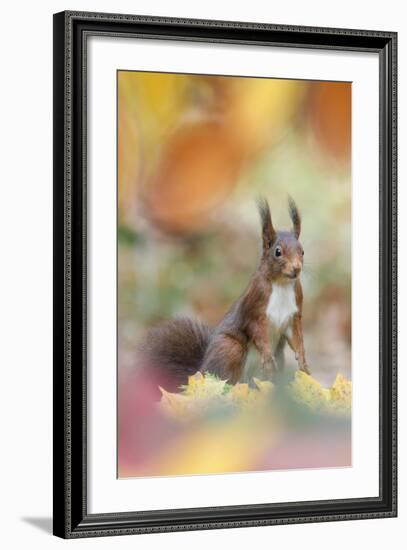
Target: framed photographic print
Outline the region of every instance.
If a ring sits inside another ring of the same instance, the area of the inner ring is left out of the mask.
[[[54,535],[66,538],[386,517],[396,516],[396,303],[397,299],[396,162],[396,33],[76,12],[65,12],[54,15]]]

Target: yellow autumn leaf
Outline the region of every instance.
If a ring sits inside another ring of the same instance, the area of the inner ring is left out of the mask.
[[[183,395],[199,398],[203,398],[208,399],[222,395],[226,384],[226,381],[217,378],[213,376],[204,375],[199,371],[188,378],[188,384],[183,389]]]
[[[211,408],[222,405],[225,401],[222,395],[226,384],[226,382],[215,377],[198,372],[188,378],[188,384],[182,388],[180,393],[170,393],[160,387],[162,398],[159,405],[163,413],[168,417],[177,420],[188,421],[204,414]]]
[[[350,412],[352,395],[352,383],[340,374],[338,374],[332,388],[323,388],[320,383],[311,376],[301,371],[297,371],[293,380],[289,385],[289,392],[293,399],[298,402],[306,405],[315,410],[319,410],[329,412],[344,413],[346,414]]]
[[[175,420],[187,421],[202,416],[210,410],[232,407],[235,411],[243,413],[250,411],[261,410],[270,403],[270,396],[273,391],[279,391],[272,382],[253,378],[255,388],[246,383],[241,383],[231,386],[224,381],[212,375],[198,372],[194,375],[189,377],[188,384],[181,388],[180,393],[171,393],[161,389],[162,398],[159,406],[165,415]],[[349,414],[351,409],[352,391],[352,383],[339,374],[331,388],[325,388],[313,377],[301,371],[297,371],[286,389],[291,398],[300,404],[322,413]]]
[[[320,410],[326,408],[327,402],[330,398],[330,394],[329,390],[323,388],[320,383],[311,376],[302,371],[298,370],[295,374],[294,380],[289,385],[289,393],[294,400],[308,406],[314,410]]]
[[[273,383],[270,381],[266,380],[266,381],[253,377],[253,380],[255,384],[259,391],[263,394],[270,394],[274,387]]]
[[[337,409],[341,409],[344,411],[350,411],[352,404],[352,382],[346,379],[340,374],[338,374],[333,385],[330,390],[331,398],[331,402]]]

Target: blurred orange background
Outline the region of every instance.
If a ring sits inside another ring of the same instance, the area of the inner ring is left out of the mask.
[[[127,395],[130,380],[137,376],[137,346],[148,326],[178,315],[188,315],[215,325],[244,289],[257,264],[260,248],[259,223],[254,199],[263,194],[269,201],[276,228],[288,228],[287,193],[293,196],[302,212],[303,226],[301,241],[305,250],[305,265],[303,274],[305,347],[313,374],[322,384],[331,385],[338,371],[351,378],[351,83],[118,71],[118,303],[119,387],[128,388],[119,393],[120,437],[119,457],[131,456],[129,430],[134,435],[134,407],[142,415],[134,394]],[[250,354],[245,376],[248,381],[257,369],[257,358]],[[137,475],[137,459],[124,459],[127,470]],[[287,369],[295,369],[295,359],[287,352]]]

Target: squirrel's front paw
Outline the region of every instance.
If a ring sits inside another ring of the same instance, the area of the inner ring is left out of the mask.
[[[304,372],[309,375],[311,375],[311,372],[307,364],[305,363],[300,366],[300,370]]]

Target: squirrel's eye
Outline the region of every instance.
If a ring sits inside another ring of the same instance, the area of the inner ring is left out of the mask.
[[[276,247],[275,251],[275,255],[276,257],[280,257],[282,255],[282,251],[280,247]]]

